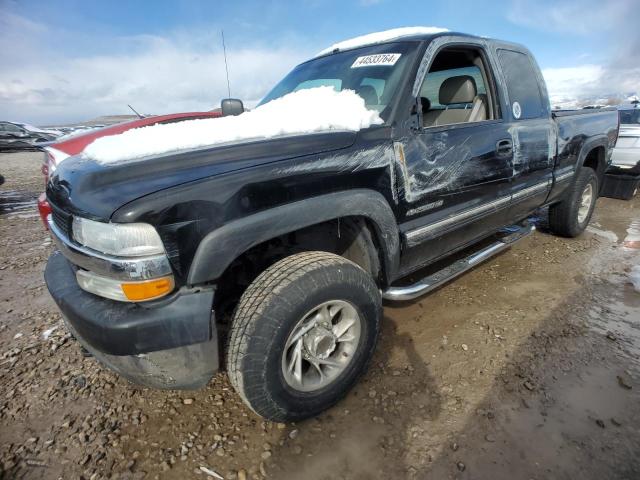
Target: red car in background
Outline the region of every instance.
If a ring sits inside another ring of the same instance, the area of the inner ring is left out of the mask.
[[[59,163],[68,157],[79,154],[91,143],[96,139],[107,136],[120,134],[131,129],[160,124],[171,123],[190,120],[222,117],[220,109],[207,112],[197,112],[179,113],[146,117],[101,128],[83,134],[73,135],[50,144],[43,148],[44,156],[42,171],[45,177],[45,188],[48,181],[49,174],[53,172]],[[46,193],[42,192],[38,199],[38,211],[46,229],[47,227],[47,216],[51,213],[51,209],[46,199]]]

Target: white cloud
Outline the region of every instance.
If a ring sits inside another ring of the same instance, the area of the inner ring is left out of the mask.
[[[19,16],[0,11],[0,43],[3,47],[0,52],[0,110],[6,118],[42,124],[85,120],[99,115],[131,113],[127,107],[128,102],[141,112],[158,114],[171,112],[209,110],[219,106],[220,99],[227,96],[227,86],[221,44],[215,33],[203,32],[174,33],[163,37],[144,35],[127,38],[101,39],[113,43],[112,53],[88,55],[66,55],[48,47],[47,37],[52,34],[49,28]],[[232,95],[254,104],[288,71],[315,50],[302,47],[250,45],[240,47],[227,45]],[[73,35],[66,31],[66,38],[74,41]],[[75,38],[78,43],[85,38]]]
[[[640,92],[640,10],[637,5],[637,0],[559,0],[553,1],[513,0],[507,12],[507,17],[512,23],[543,32],[553,32],[560,35],[573,36],[577,45],[583,37],[603,38],[602,47],[607,60],[597,64],[591,58],[591,52],[585,52],[573,58],[565,56],[564,64],[568,67],[543,69],[552,104],[575,104],[615,97],[622,98],[626,95]]]
[[[535,29],[565,33],[574,33],[586,35],[604,30],[618,27],[625,19],[629,12],[636,8],[634,0],[550,0],[543,1],[537,0],[513,0],[507,12],[507,19],[516,24]]]

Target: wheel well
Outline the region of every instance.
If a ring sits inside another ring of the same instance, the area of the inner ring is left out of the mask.
[[[384,282],[384,273],[380,245],[375,229],[367,218],[355,217],[344,217],[310,226],[278,236],[254,246],[232,261],[217,282],[218,286],[214,308],[218,319],[222,320],[231,314],[244,291],[260,273],[279,260],[290,255],[306,251],[323,251],[340,255],[354,262],[370,273],[379,286]]]
[[[603,146],[599,146],[592,149],[587,155],[582,166],[592,168],[596,172],[600,185],[602,185],[602,179],[604,175],[606,165],[605,158],[605,150]]]

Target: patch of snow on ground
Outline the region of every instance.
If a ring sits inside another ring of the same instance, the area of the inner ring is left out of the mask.
[[[635,265],[637,266],[632,267],[630,272],[629,275],[630,280],[633,285],[635,290],[640,293],[640,265]]]
[[[343,50],[389,41],[403,37],[415,35],[429,35],[449,31],[445,28],[433,27],[403,27],[367,34],[337,43],[319,52],[316,56],[324,55],[333,51],[336,49]]]
[[[57,330],[58,326],[54,326],[46,330],[42,333],[42,338],[45,340],[47,340],[54,331]]]
[[[370,126],[384,123],[376,110],[367,110],[364,100],[352,90],[345,90],[337,92],[331,87],[324,86],[291,93],[238,116],[193,120],[169,124],[161,124],[130,130],[118,135],[99,138],[85,148],[84,155],[100,163],[106,164],[201,147],[247,140],[255,140],[301,134],[332,131],[357,131]]]

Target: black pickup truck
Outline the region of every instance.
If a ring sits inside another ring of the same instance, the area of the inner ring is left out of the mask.
[[[153,387],[183,389],[204,387],[220,367],[220,357],[236,390],[251,409],[268,420],[289,421],[312,416],[334,404],[354,385],[371,358],[380,328],[382,300],[409,300],[426,293],[500,251],[534,229],[527,219],[538,209],[548,206],[550,231],[575,238],[589,223],[617,135],[618,117],[614,110],[551,112],[545,83],[531,53],[520,45],[455,33],[405,35],[369,44],[334,49],[297,66],[263,99],[263,105],[300,89],[328,85],[338,90],[354,90],[384,122],[358,131],[328,131],[235,142],[105,164],[80,155],[63,161],[48,181],[47,197],[53,209],[49,224],[58,248],[46,264],[45,281],[75,338],[101,362],[136,383]]]

